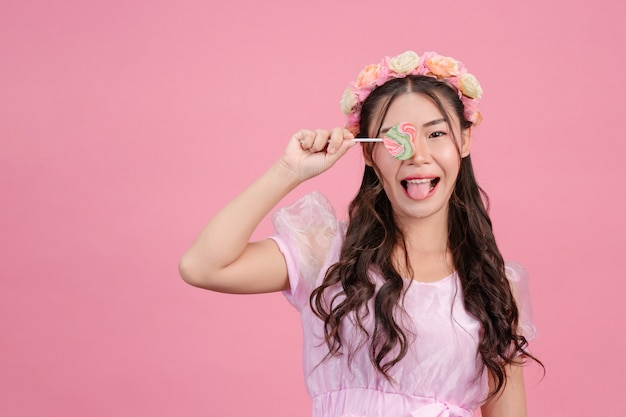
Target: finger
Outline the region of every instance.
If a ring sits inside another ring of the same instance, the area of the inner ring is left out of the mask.
[[[293,138],[299,141],[302,148],[306,150],[310,150],[315,140],[315,132],[311,130],[306,129],[302,129],[295,134]]]
[[[352,140],[342,140],[340,143],[338,148],[332,153],[329,152],[327,156],[328,160],[331,164],[334,164],[342,157],[347,153],[349,149],[358,144]]]
[[[341,145],[344,139],[344,133],[342,128],[337,127],[332,130],[330,134],[330,138],[327,151],[330,154],[334,154]]]
[[[310,151],[319,152],[323,150],[328,146],[329,132],[318,128],[315,132],[315,138],[312,146]]]
[[[344,140],[353,140],[355,137],[355,135],[351,132],[348,130],[344,128],[343,130]]]

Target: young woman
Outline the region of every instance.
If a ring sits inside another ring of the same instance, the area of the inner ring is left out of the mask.
[[[301,314],[304,331],[304,365],[308,389],[313,401],[313,416],[421,417],[450,416],[470,417],[479,406],[484,416],[526,416],[522,366],[525,358],[533,358],[525,348],[536,332],[530,319],[524,268],[515,264],[505,264],[495,242],[483,195],[474,177],[470,156],[473,129],[481,120],[479,101],[482,91],[475,77],[458,61],[429,51],[421,56],[409,51],[365,68],[342,96],[342,108],[348,116],[347,128],[298,131],[287,144],[284,154],[258,180],[215,215],[180,261],[181,276],[190,284],[215,291],[234,293],[255,293],[282,291]],[[362,184],[350,206],[347,225],[337,220],[327,199],[315,192],[275,214],[276,235],[264,241],[249,242],[254,229],[282,198],[301,183],[331,168],[361,137],[386,139],[382,142],[362,142],[365,164]],[[391,141],[388,136],[402,129],[409,142]]]

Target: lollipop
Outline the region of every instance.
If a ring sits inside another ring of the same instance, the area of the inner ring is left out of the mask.
[[[393,126],[388,130],[383,139],[383,143],[391,155],[400,160],[406,160],[411,158],[414,154],[413,142],[417,133],[415,127],[409,123],[405,122],[402,122]]]
[[[402,122],[393,126],[388,130],[383,138],[356,138],[355,141],[360,142],[382,142],[391,155],[400,160],[409,160],[414,154],[413,142],[416,137],[417,132],[414,126],[407,122]]]

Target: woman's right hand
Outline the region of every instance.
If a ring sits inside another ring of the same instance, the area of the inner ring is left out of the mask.
[[[337,127],[330,131],[322,130],[311,130],[303,129],[294,134],[290,140],[280,161],[288,169],[301,181],[304,181],[320,174],[332,167],[347,151],[351,147],[355,145],[353,134],[345,129]]]

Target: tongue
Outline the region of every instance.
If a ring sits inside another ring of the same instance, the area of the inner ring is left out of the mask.
[[[428,182],[418,183],[407,183],[407,192],[410,197],[415,200],[420,200],[425,198],[429,193],[431,184],[429,180]]]

